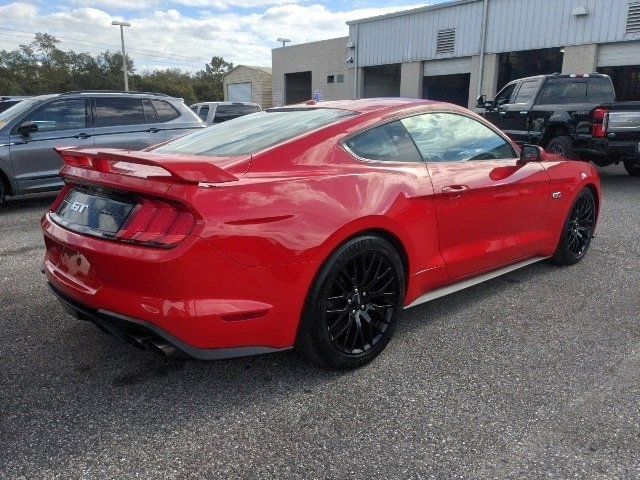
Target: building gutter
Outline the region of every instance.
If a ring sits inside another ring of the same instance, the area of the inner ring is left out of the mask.
[[[482,85],[484,65],[485,49],[487,32],[488,16],[488,0],[484,0],[483,12],[481,28],[480,56],[477,86],[477,90],[476,97],[479,97],[482,93]]]

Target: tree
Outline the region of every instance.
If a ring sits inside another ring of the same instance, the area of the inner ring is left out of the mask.
[[[221,57],[214,56],[209,64],[205,64],[205,69],[198,71],[195,75],[194,86],[193,86],[196,97],[201,101],[224,101],[223,80],[224,74],[231,70],[233,66],[232,62],[227,62]]]
[[[0,50],[0,95],[36,95],[48,93],[57,93],[73,90],[119,90],[123,88],[122,56],[120,52],[105,51],[95,56],[88,53],[78,53],[59,49],[60,41],[51,35],[41,33],[37,33],[33,42],[10,51]],[[216,101],[223,100],[223,75],[233,68],[233,64],[220,57],[212,57],[211,61],[194,74],[177,69],[168,69],[148,71],[137,74],[133,60],[127,56],[127,66],[130,77],[131,90],[151,91],[183,98],[188,104],[197,101]]]

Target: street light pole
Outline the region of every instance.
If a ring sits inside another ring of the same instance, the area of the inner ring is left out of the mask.
[[[128,83],[128,75],[126,61],[126,57],[124,40],[123,27],[130,27],[131,25],[130,23],[126,22],[112,21],[112,25],[120,27],[121,38],[122,56],[123,65],[124,85],[124,90],[129,92]]]
[[[290,39],[284,38],[278,38],[277,41],[282,43],[282,47],[285,47],[286,45],[286,43],[290,43],[291,41]]]

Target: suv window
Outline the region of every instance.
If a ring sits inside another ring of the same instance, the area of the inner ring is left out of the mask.
[[[209,106],[207,105],[205,105],[201,107],[200,110],[198,114],[200,118],[204,121],[208,120],[207,119],[208,114],[209,110]]]
[[[539,80],[533,80],[529,81],[523,81],[517,93],[516,97],[514,101],[515,104],[526,104],[530,103],[533,99],[538,89],[538,86],[540,82]]]
[[[609,103],[615,101],[613,87],[609,78],[597,77],[587,77],[585,78],[563,78],[551,79],[546,83],[539,103],[543,105],[558,104],[585,103]]]
[[[517,83],[507,85],[502,91],[498,93],[494,100],[495,105],[501,105],[511,103],[511,98],[517,84]]]
[[[226,105],[222,104],[217,106],[216,111],[214,122],[216,123],[220,122],[241,116],[260,111],[259,107],[254,105],[245,105],[241,104],[233,105]]]
[[[410,136],[406,129],[400,121],[395,121],[368,130],[344,142],[346,147],[358,157],[371,160],[399,162],[422,162],[422,158]]]
[[[26,121],[30,121],[38,124],[38,132],[78,129],[87,127],[87,112],[85,106],[85,100],[82,98],[71,99],[54,101],[33,113],[27,117]]]
[[[449,113],[431,113],[406,118],[401,121],[415,142],[419,151],[425,161],[434,162],[464,161],[515,158],[515,153],[511,145],[493,130],[476,120],[462,115]]]
[[[146,123],[158,123],[158,117],[155,110],[152,105],[150,99],[144,99],[142,103],[143,103],[143,109]]]
[[[175,119],[180,117],[179,112],[169,103],[167,101],[152,99],[151,102],[153,105],[161,122],[167,122]]]
[[[95,97],[96,117],[95,127],[101,127],[142,124],[146,123],[142,102],[141,98]]]

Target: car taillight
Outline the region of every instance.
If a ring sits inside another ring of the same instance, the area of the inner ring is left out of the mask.
[[[595,109],[592,116],[593,120],[593,136],[597,138],[607,138],[607,132],[609,115],[609,111],[605,109]]]
[[[115,237],[120,240],[154,246],[170,247],[179,244],[191,231],[195,224],[195,218],[189,210],[177,204],[167,203],[159,200],[141,199]]]

